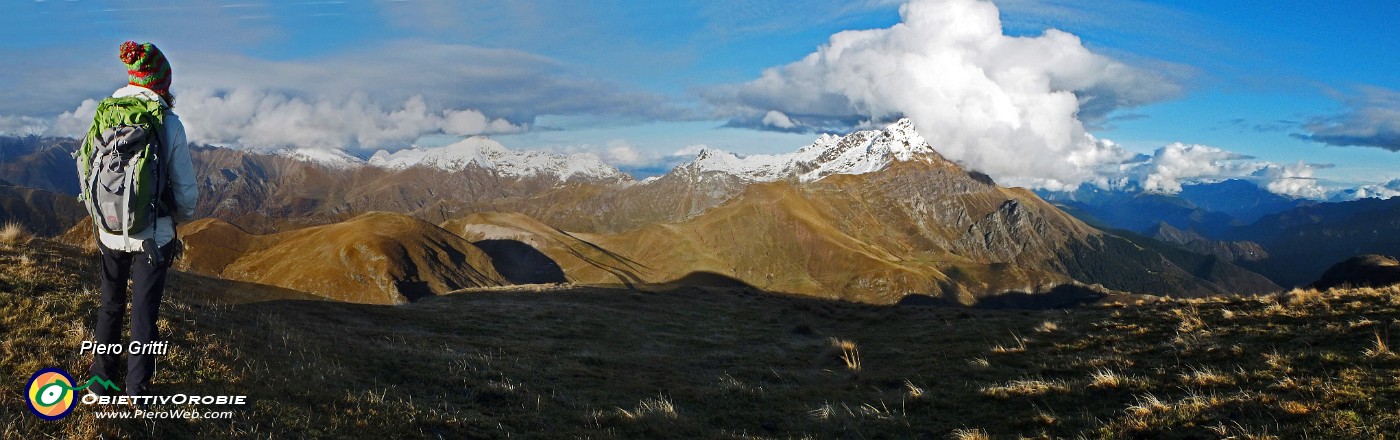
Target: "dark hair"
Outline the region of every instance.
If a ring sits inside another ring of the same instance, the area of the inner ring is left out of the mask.
[[[160,95],[165,102],[168,108],[171,108],[175,107],[176,100],[176,96],[171,92],[168,91]]]

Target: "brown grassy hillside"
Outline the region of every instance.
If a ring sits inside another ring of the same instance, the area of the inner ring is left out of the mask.
[[[181,232],[186,244],[186,256],[176,267],[200,274],[294,289],[341,301],[377,304],[393,304],[407,302],[465,287],[501,285],[505,281],[492,267],[489,257],[467,241],[429,223],[399,214],[368,213],[344,222],[295,230],[271,235],[253,235],[220,220],[205,219],[183,226]]]
[[[396,307],[299,301],[217,304],[218,297],[250,287],[206,278],[201,286],[178,277],[171,285],[159,324],[174,346],[156,381],[157,393],[247,394],[252,401],[227,420],[97,420],[86,406],[60,422],[42,422],[28,413],[17,389],[32,371],[53,365],[80,372],[88,363],[73,347],[90,336],[95,302],[92,259],[66,247],[38,241],[18,245],[0,244],[0,377],[0,437],[7,438],[533,438],[733,438],[737,439],[838,438],[1239,438],[1243,439],[1388,438],[1400,431],[1400,360],[1390,336],[1400,329],[1400,288],[1294,292],[1284,295],[1114,303],[1064,311],[995,311],[916,307],[883,307],[765,294],[746,289],[687,288],[654,292],[580,288],[533,291],[469,291]]]

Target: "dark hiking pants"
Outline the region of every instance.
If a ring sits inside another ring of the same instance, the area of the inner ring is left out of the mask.
[[[132,347],[122,338],[122,329],[128,301],[127,282],[131,280],[131,341],[145,344],[158,339],[157,328],[158,311],[161,303],[169,264],[152,265],[145,253],[115,251],[99,244],[101,252],[101,300],[95,333],[96,344],[121,344],[123,355]],[[128,395],[148,395],[155,367],[155,354],[132,355],[128,354],[124,393]],[[117,376],[121,354],[102,354],[96,355],[90,373],[107,381]],[[169,255],[173,246],[169,244],[161,248],[162,254]],[[103,394],[103,390],[93,390]]]

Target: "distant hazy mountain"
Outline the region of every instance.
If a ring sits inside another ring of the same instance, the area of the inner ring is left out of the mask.
[[[1232,179],[1216,183],[1203,183],[1183,185],[1182,190],[1177,196],[1206,211],[1225,213],[1241,224],[1252,223],[1262,217],[1297,207],[1318,203],[1304,199],[1294,199],[1270,192],[1254,183],[1244,180]]]
[[[632,178],[591,153],[558,154],[536,151],[513,151],[491,139],[477,136],[468,138],[449,145],[438,147],[413,147],[392,152],[380,150],[366,160],[338,150],[295,148],[272,150],[274,154],[338,170],[351,170],[366,166],[400,170],[418,167],[428,167],[450,172],[456,172],[474,168],[489,170],[501,176],[518,178],[533,177],[554,177],[561,181],[585,179],[626,181]]]
[[[29,137],[20,138],[0,136],[0,177],[14,185],[76,196],[79,190],[75,161],[70,154],[80,146],[80,142],[72,139]]]
[[[1194,252],[1207,255],[1212,255],[1231,262],[1247,261],[1251,262],[1265,260],[1270,256],[1265,249],[1257,243],[1249,241],[1226,241],[1209,239],[1193,231],[1181,231],[1164,222],[1148,231],[1146,235],[1151,238],[1168,243],[1175,244]]]
[[[552,177],[564,182],[573,179],[625,181],[632,179],[592,153],[556,154],[543,152],[510,150],[494,140],[482,137],[472,137],[447,146],[431,148],[410,148],[391,153],[381,150],[367,161],[367,165],[398,169],[404,169],[417,166],[431,166],[447,171],[460,171],[469,167],[478,167],[491,170],[502,176],[519,178],[543,176]]]
[[[1292,199],[1272,193],[1250,182],[1242,180],[1227,180],[1223,182],[1188,184],[1177,194],[1152,193],[1135,190],[1108,190],[1087,183],[1074,191],[1036,191],[1039,195],[1092,224],[1112,229],[1121,229],[1152,235],[1159,224],[1164,223],[1176,229],[1195,232],[1212,239],[1220,239],[1231,228],[1251,223],[1262,217],[1297,207],[1318,203],[1302,199]]]
[[[1041,192],[1045,197],[1081,219],[1103,228],[1129,230],[1200,253],[1214,255],[1262,274],[1283,286],[1303,285],[1317,279],[1331,265],[1357,255],[1370,254],[1400,255],[1400,199],[1363,198],[1359,200],[1323,203],[1309,200],[1290,199],[1270,193],[1249,182],[1234,180],[1217,183],[1186,185],[1180,194],[1170,195],[1105,190],[1087,185],[1073,192]]]
[[[0,223],[17,222],[26,226],[33,232],[43,236],[52,236],[62,233],[87,216],[86,208],[72,196],[45,190],[12,185],[4,180],[0,180]]]
[[[1245,266],[1264,274],[1283,286],[1302,285],[1318,279],[1329,266],[1352,257],[1367,254],[1400,255],[1400,197],[1385,200],[1367,199],[1346,202],[1326,203],[1300,207],[1264,217],[1252,224],[1230,230],[1226,237],[1232,240],[1247,240],[1262,244],[1269,254],[1269,258],[1256,263],[1245,263]]]

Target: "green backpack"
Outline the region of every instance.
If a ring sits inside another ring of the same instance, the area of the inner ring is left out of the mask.
[[[140,233],[153,226],[158,215],[169,208],[163,200],[168,179],[162,138],[165,109],[160,102],[133,96],[105,99],[99,103],[93,123],[79,150],[75,153],[81,189],[80,195],[97,227],[107,233],[127,235]]]

